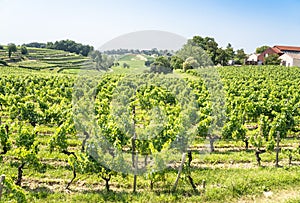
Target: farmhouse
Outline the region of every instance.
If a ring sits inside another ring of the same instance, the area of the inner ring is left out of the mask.
[[[259,54],[254,53],[250,55],[249,55],[246,61],[246,65],[258,65],[258,58]]]
[[[292,66],[296,66],[300,67],[300,54],[285,54],[287,53],[284,54],[279,57],[281,60],[281,65],[289,67]]]
[[[277,54],[279,55],[281,60],[282,60],[282,65],[289,66],[300,66],[300,61],[299,63],[300,57],[300,47],[288,46],[281,46],[277,45],[273,47],[271,47],[267,49],[259,55],[258,56],[258,63],[262,63],[263,64],[265,60],[265,57],[269,56],[271,54]]]

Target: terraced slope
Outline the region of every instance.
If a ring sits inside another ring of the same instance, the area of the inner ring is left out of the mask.
[[[4,46],[4,49],[0,50],[0,60],[5,63],[6,63],[10,66],[15,66],[17,67],[38,70],[55,70],[59,72],[68,69],[88,69],[93,68],[94,64],[89,57],[86,57],[65,51],[49,49],[37,48],[28,48],[28,54],[22,55],[18,48],[18,52],[12,54],[12,58],[8,58],[8,53]]]

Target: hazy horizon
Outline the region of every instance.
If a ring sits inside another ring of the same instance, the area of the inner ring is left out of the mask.
[[[159,49],[176,50],[180,49],[187,40],[187,39],[181,36],[177,35],[173,33],[155,30],[144,30],[146,31],[142,31],[134,32],[122,35],[116,38],[111,40],[99,47],[94,47],[97,49],[102,50],[100,51],[109,50],[122,48],[125,49],[135,49],[146,50],[150,49],[155,48]]]

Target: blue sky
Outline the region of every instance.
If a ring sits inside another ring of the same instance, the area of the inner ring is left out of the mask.
[[[35,41],[42,42],[70,39],[97,47],[114,38],[127,33],[143,30],[159,30],[171,32],[189,38],[195,35],[214,37],[220,46],[225,47],[229,41],[235,49],[243,48],[249,53],[253,52],[257,46],[274,44],[300,46],[300,1],[294,0],[271,0],[267,1],[251,0],[211,0],[207,1],[201,0],[128,0],[17,0],[0,0],[0,44],[6,44],[12,42],[19,44]]]

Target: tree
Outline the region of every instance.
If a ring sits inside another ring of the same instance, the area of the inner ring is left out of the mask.
[[[261,54],[263,52],[267,49],[271,47],[268,47],[270,46],[264,45],[263,46],[256,48],[256,52],[257,54]]]
[[[236,52],[234,60],[235,60],[235,64],[239,65],[243,65],[245,63],[245,59],[247,58],[246,52],[245,54],[244,49],[238,49]]]
[[[208,37],[202,38],[204,37],[199,36],[195,36],[190,40],[189,40],[191,44],[199,47],[206,51],[212,62],[216,65],[217,63],[216,59],[218,54],[217,52],[218,48],[218,44],[215,40],[214,38]]]
[[[84,56],[88,56],[89,52],[90,52],[94,50],[93,46],[88,45],[84,45],[80,43],[76,43],[75,41],[69,40],[68,39],[66,40],[56,41],[55,43],[49,42],[47,43],[46,47],[50,49],[54,49],[68,51],[72,53],[80,54]]]
[[[207,52],[203,49],[195,44],[192,40],[189,40],[175,55],[185,61],[187,58],[192,57],[196,60],[199,65],[197,66],[200,67],[204,67],[213,65],[211,58]]]
[[[163,74],[171,73],[173,72],[173,68],[171,66],[170,62],[168,58],[163,56],[160,56],[156,58],[154,62],[150,65],[150,72],[159,73],[165,73]]]
[[[231,44],[229,42],[225,50],[228,61],[231,60],[235,59],[234,58],[234,50]]]
[[[281,63],[281,59],[279,59],[279,55],[277,54],[272,54],[268,55],[266,58],[265,56],[265,60],[264,64],[267,65],[280,65]]]
[[[25,47],[27,46],[21,46],[21,54],[26,55],[28,52],[27,48]]]
[[[29,47],[42,48],[46,48],[46,46],[48,46],[48,42],[47,45],[45,43],[32,42],[30,43],[21,45],[24,46]],[[50,42],[50,43],[54,44],[51,42]]]
[[[186,59],[182,66],[183,66],[183,71],[185,72],[190,69],[193,69],[199,67],[199,63],[192,57],[190,57]]]
[[[125,63],[123,63],[123,68],[129,68],[131,66],[129,64]]]
[[[183,69],[183,66],[184,60],[176,55],[175,55],[171,56],[171,58],[170,63],[172,68],[175,69]]]
[[[234,58],[234,54],[235,56],[234,50],[231,44],[229,42],[226,48],[227,49],[219,48],[218,48],[216,52],[217,52],[217,55],[215,60],[215,64],[221,64],[223,66],[228,65],[229,61],[229,60],[233,60]]]
[[[146,67],[150,67],[150,65],[155,61],[152,59],[149,60],[148,58],[146,62],[145,60],[145,65]]]
[[[97,50],[95,51],[91,51],[89,54],[89,55],[93,60],[96,64],[96,67],[94,67],[98,70],[104,70],[106,71],[114,65],[114,63],[115,59],[111,56],[105,55],[107,54],[103,54],[99,51]]]
[[[225,50],[221,48],[218,48],[217,52],[216,63],[218,64],[222,64],[220,65],[224,66],[228,64],[228,59],[227,54]]]
[[[7,49],[8,47],[8,55],[10,59],[12,54],[12,53],[17,51],[17,48],[15,44],[14,43],[10,43],[10,45],[9,43]]]

